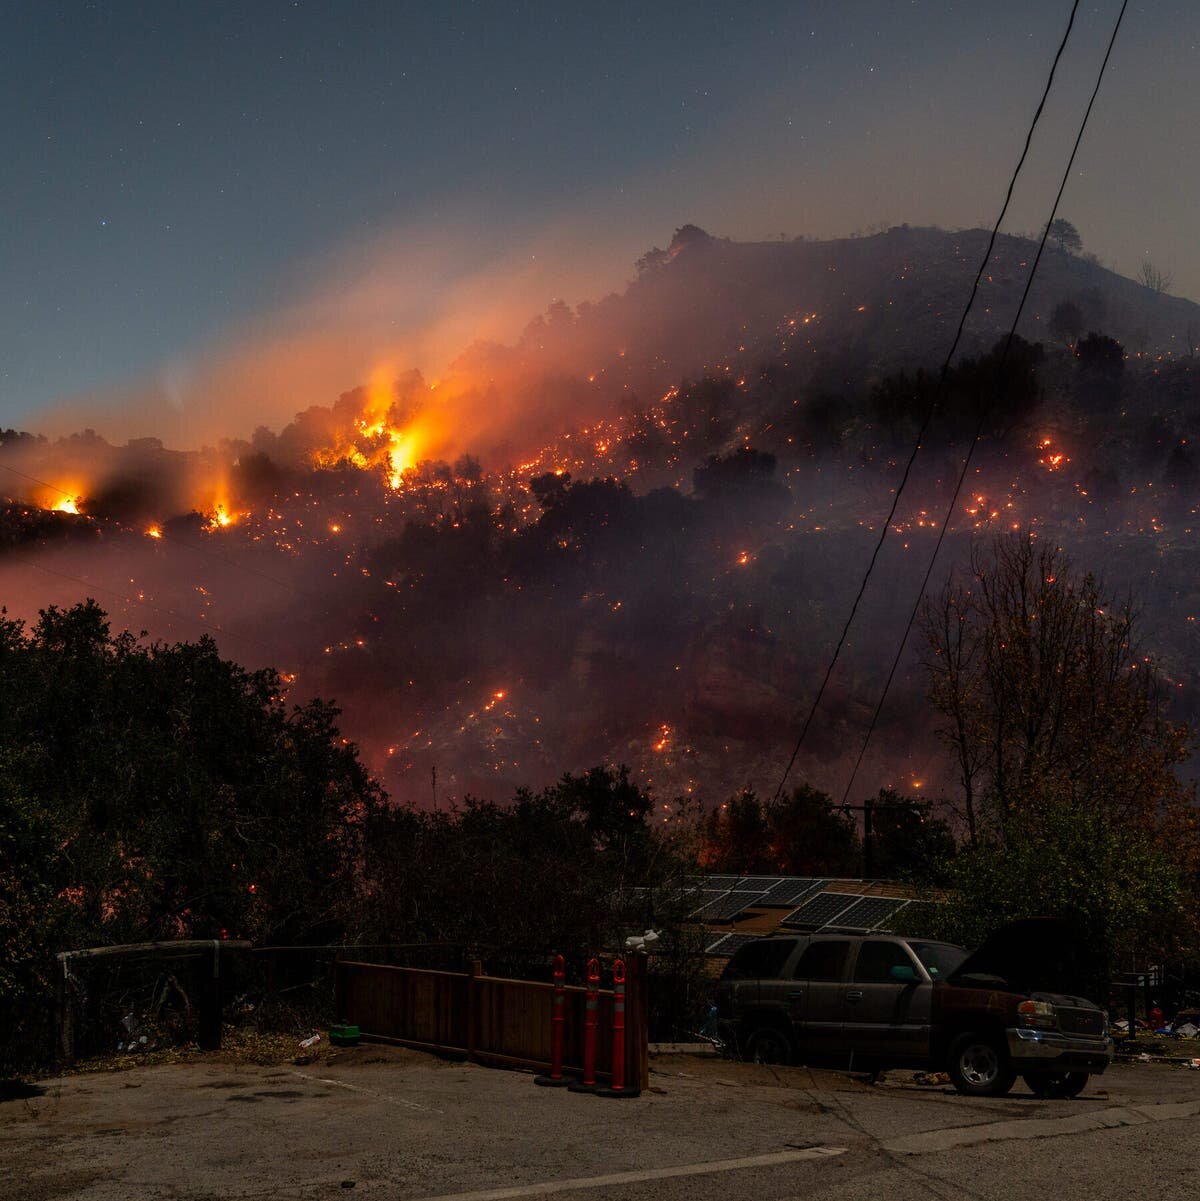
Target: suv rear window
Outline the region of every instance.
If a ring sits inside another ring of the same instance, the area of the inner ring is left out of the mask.
[[[795,940],[784,939],[772,940],[765,939],[758,942],[746,944],[737,951],[726,966],[721,979],[730,980],[776,978],[795,946]]]
[[[812,942],[802,955],[793,972],[793,978],[814,981],[841,981],[844,976],[845,965],[850,945],[848,940],[823,940]]]

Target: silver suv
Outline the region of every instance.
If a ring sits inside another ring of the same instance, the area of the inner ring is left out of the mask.
[[[905,1066],[947,1071],[959,1091],[980,1096],[1008,1093],[1019,1074],[1039,1096],[1074,1096],[1112,1061],[1105,1013],[1085,998],[1063,990],[1053,976],[1068,957],[1054,939],[1061,926],[1036,919],[1007,926],[973,954],[949,943],[884,935],[819,934],[763,938],[742,947],[729,961],[717,989],[718,1012],[725,1031],[746,1056],[762,1062],[825,1062],[870,1071]]]

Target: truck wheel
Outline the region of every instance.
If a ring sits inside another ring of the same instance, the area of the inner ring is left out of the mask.
[[[950,1046],[948,1069],[954,1087],[961,1093],[974,1096],[999,1096],[1007,1094],[1015,1083],[1016,1073],[1012,1068],[1006,1051],[994,1036],[969,1032],[957,1037]]]
[[[775,1065],[785,1065],[793,1062],[795,1050],[793,1042],[788,1033],[776,1026],[764,1026],[756,1029],[748,1036],[745,1046],[745,1058],[752,1062]]]
[[[1082,1092],[1090,1077],[1087,1072],[1040,1072],[1023,1074],[1022,1079],[1036,1096],[1043,1099],[1073,1099]]]

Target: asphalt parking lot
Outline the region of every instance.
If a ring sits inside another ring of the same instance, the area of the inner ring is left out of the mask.
[[[536,1088],[527,1075],[450,1062],[399,1049],[363,1046],[305,1065],[254,1066],[215,1059],[41,1080],[38,1094],[0,1101],[0,1199],[8,1201],[248,1198],[489,1198],[537,1196],[684,1199],[818,1197],[974,1198],[1200,1196],[1200,1072],[1155,1063],[1115,1067],[1075,1101],[1040,1101],[1018,1091],[999,1100],[966,1099],[941,1086],[917,1086],[911,1073],[892,1073],[878,1086],[840,1074],[676,1055],[655,1060],[650,1091],[637,1100],[614,1101]]]

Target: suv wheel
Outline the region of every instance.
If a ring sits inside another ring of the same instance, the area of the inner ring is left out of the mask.
[[[1025,1083],[1037,1097],[1044,1099],[1071,1099],[1076,1097],[1082,1092],[1090,1077],[1087,1072],[1048,1072],[1026,1073],[1022,1077]]]
[[[764,1026],[756,1029],[748,1036],[745,1046],[745,1058],[752,1062],[775,1065],[784,1065],[792,1063],[794,1058],[794,1044],[788,1033],[776,1026]]]
[[[963,1094],[977,1096],[1000,1096],[1009,1092],[1016,1078],[1005,1050],[996,1039],[985,1034],[965,1033],[954,1040],[950,1047],[948,1069],[954,1087]]]

